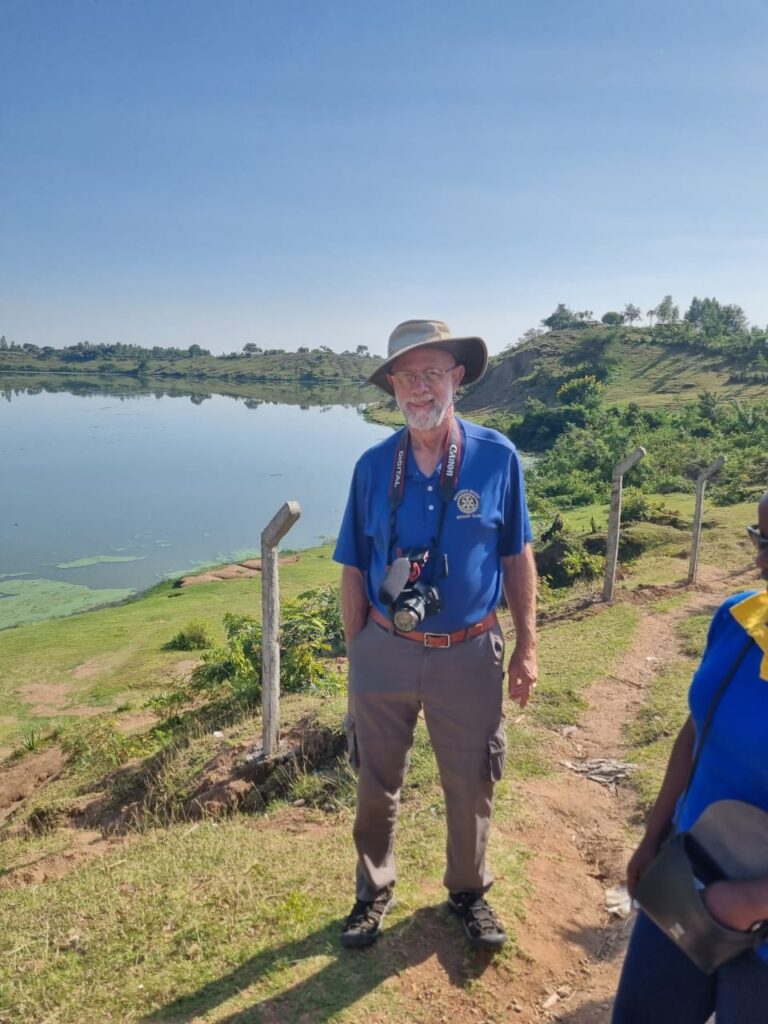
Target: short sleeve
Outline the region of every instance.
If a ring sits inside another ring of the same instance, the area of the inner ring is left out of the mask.
[[[367,572],[370,566],[371,550],[371,542],[365,531],[367,500],[367,473],[359,461],[354,470],[348,498],[339,534],[333,555],[334,561],[357,568],[363,572]]]
[[[511,449],[509,456],[509,462],[503,498],[503,519],[498,553],[503,557],[520,554],[527,543],[532,542],[533,538],[526,498],[522,466],[517,450]]]

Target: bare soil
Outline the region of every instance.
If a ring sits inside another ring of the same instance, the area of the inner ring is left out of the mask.
[[[57,745],[30,755],[17,762],[0,769],[0,822],[2,822],[18,808],[24,800],[36,793],[56,777],[65,765],[65,757],[60,747]]]
[[[226,565],[207,571],[182,577],[177,580],[175,586],[184,587],[216,581],[250,578],[261,574],[261,559],[248,559],[241,562]],[[277,564],[281,565],[298,562],[300,555],[279,557]]]

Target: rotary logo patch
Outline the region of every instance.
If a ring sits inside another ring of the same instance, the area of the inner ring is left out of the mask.
[[[460,513],[460,517],[471,517],[476,516],[479,511],[480,505],[480,497],[478,493],[472,490],[465,489],[461,491],[456,495],[455,500]]]

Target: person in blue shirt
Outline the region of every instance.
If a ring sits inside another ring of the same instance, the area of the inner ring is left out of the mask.
[[[343,946],[367,946],[378,937],[384,915],[392,903],[395,879],[394,838],[399,797],[418,714],[422,709],[438,764],[446,805],[447,840],[445,881],[451,909],[461,918],[471,945],[494,950],[505,942],[504,929],[484,897],[493,880],[485,860],[494,783],[501,777],[507,745],[503,719],[504,639],[494,612],[503,592],[514,620],[516,643],[507,667],[509,695],[524,707],[537,678],[535,620],[536,576],[521,465],[515,447],[500,433],[459,419],[454,413],[454,395],[460,383],[478,380],[486,368],[487,350],[481,338],[455,338],[441,321],[406,321],[390,335],[387,358],[370,380],[396,399],[407,426],[363,454],[356,466],[334,557],[342,566],[342,610],[349,661],[349,711],[345,722],[351,761],[359,776],[354,837],[357,849],[356,902],[342,927]]]
[[[768,591],[734,594],[719,607],[710,626],[705,652],[689,691],[690,714],[675,742],[660,791],[649,817],[645,834],[627,867],[627,884],[630,896],[671,830],[686,831],[713,801],[736,798],[768,812]],[[700,971],[642,911],[638,916],[627,953],[612,1018],[614,1024],[704,1024],[714,1011],[718,1024],[764,1024],[768,1019],[768,944],[731,960],[709,976]],[[768,919],[768,877],[749,881],[717,881],[703,889],[703,900],[710,913],[724,926],[748,932],[756,922]],[[691,782],[686,793],[697,740],[722,680],[744,648],[748,636],[753,640],[718,704]],[[758,524],[747,529],[757,551],[756,562],[763,578],[768,580],[768,493],[758,504]]]

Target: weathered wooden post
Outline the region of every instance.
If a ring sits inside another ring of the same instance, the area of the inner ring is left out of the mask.
[[[725,456],[719,456],[707,467],[700,472],[697,478],[693,530],[689,567],[687,583],[694,583],[696,578],[703,510],[704,493],[707,481],[724,465]]]
[[[288,500],[278,511],[261,533],[262,577],[262,701],[263,726],[262,739],[263,757],[268,758],[276,752],[279,726],[280,665],[280,644],[279,640],[280,606],[277,545],[301,516],[300,503]]]
[[[614,467],[612,475],[612,487],[606,553],[606,568],[603,592],[603,600],[608,603],[612,603],[617,564],[620,530],[623,476],[627,471],[644,457],[646,453],[644,448],[638,447],[634,452]]]

